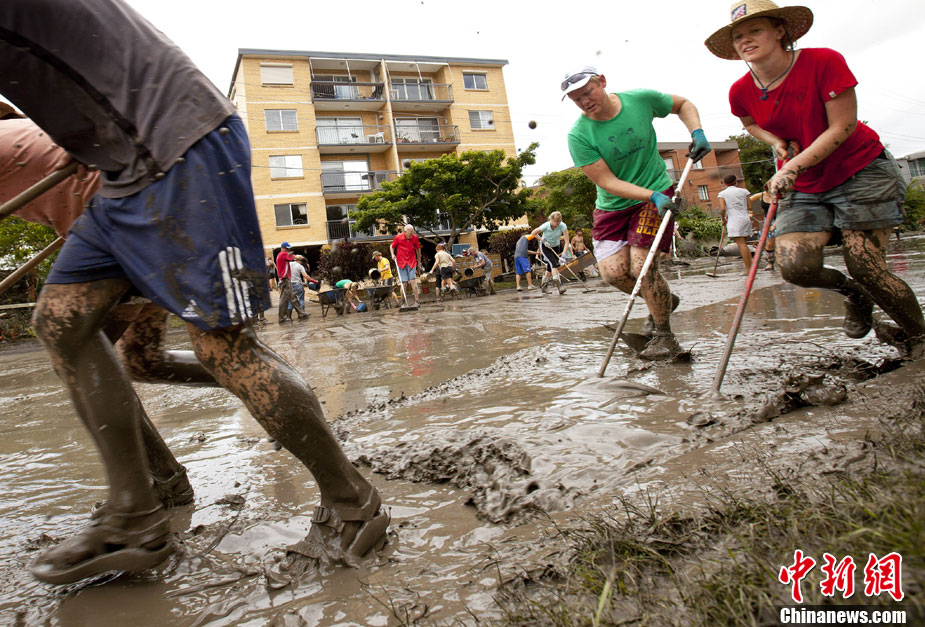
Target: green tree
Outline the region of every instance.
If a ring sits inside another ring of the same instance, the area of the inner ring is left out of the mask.
[[[580,169],[571,168],[566,170],[548,173],[539,179],[540,186],[534,193],[534,198],[542,202],[544,218],[550,213],[559,210],[563,215],[563,219],[571,231],[575,228],[590,228],[593,223],[593,212],[596,206],[597,190],[596,186]]]
[[[33,257],[57,238],[55,231],[50,227],[26,221],[16,217],[11,217],[0,221],[0,267],[10,270],[14,270]],[[57,251],[36,267],[35,272],[39,285],[43,282],[57,255]]]
[[[915,231],[919,230],[925,226],[925,187],[920,180],[913,180],[907,188],[904,204],[905,222],[899,227],[903,231]]]
[[[516,157],[506,158],[502,149],[489,152],[475,151],[449,154],[422,162],[410,163],[404,173],[394,181],[383,183],[382,190],[363,197],[349,216],[356,220],[356,229],[360,231],[377,226],[386,227],[392,232],[398,229],[408,220],[424,238],[435,241],[441,238],[436,233],[442,223],[448,223],[450,234],[448,243],[452,246],[462,231],[472,228],[491,228],[514,221],[526,212],[529,192],[520,186],[524,166],[534,164],[537,143],[533,143]]]
[[[757,193],[763,189],[765,183],[775,174],[775,168],[772,156],[772,147],[756,139],[747,133],[730,136],[727,141],[735,141],[739,148],[739,156],[747,188],[753,193]]]

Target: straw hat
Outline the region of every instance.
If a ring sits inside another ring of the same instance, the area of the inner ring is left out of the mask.
[[[706,47],[715,55],[724,59],[735,60],[739,59],[732,42],[732,29],[736,22],[759,17],[773,17],[783,20],[788,34],[792,40],[796,41],[808,32],[813,22],[813,14],[809,8],[802,6],[779,7],[770,0],[739,0],[730,6],[730,24],[716,31],[705,42]]]

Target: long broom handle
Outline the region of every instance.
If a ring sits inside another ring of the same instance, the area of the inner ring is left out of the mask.
[[[734,344],[739,330],[757,271],[777,208],[777,202],[773,202],[766,215],[765,220],[746,283],[745,290],[740,300],[727,340],[724,352],[715,375],[712,387],[713,394],[719,394]]]
[[[64,167],[51,173],[35,184],[0,206],[0,220],[8,216],[17,211],[43,193],[56,185],[69,176],[76,172],[78,165],[77,161],[72,161]]]
[[[0,282],[0,295],[8,289],[35,267],[64,244],[64,238],[59,237],[11,274]]]
[[[637,295],[641,288],[642,282],[648,271],[655,256],[656,251],[668,224],[673,216],[669,209],[662,219],[654,240],[631,293],[620,322],[615,332],[604,361],[597,376],[603,377],[629,315]],[[680,197],[680,192],[693,164],[693,160],[689,158],[681,175],[679,182],[672,199],[674,203]]]

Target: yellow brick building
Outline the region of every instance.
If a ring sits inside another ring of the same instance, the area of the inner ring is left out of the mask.
[[[305,252],[314,252],[323,245],[346,238],[353,240],[389,240],[394,234],[375,231],[357,233],[347,215],[363,195],[377,190],[383,181],[393,180],[411,162],[469,150],[504,150],[509,157],[517,155],[502,69],[506,60],[368,54],[240,49],[228,96],[247,125],[252,149],[252,179],[264,244],[268,252],[284,240]],[[475,244],[475,233],[467,233],[459,241]]]

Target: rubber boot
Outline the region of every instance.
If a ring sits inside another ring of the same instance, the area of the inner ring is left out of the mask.
[[[859,339],[865,337],[871,330],[873,323],[873,312],[874,302],[863,287],[853,279],[846,278],[844,286],[836,291],[845,295],[845,318],[843,324],[843,329],[848,338]]]
[[[549,294],[548,288],[549,278],[548,274],[543,276],[543,278],[541,282],[541,290],[543,294]]]
[[[654,319],[650,313],[646,319],[641,330],[641,334],[650,337],[652,337],[656,330]],[[672,303],[671,311],[672,313],[679,307],[680,299],[678,295],[671,293]]]
[[[766,258],[768,263],[764,270],[768,271],[773,271],[775,268],[775,264],[776,256],[775,251],[766,251]]]
[[[683,352],[674,335],[671,331],[658,331],[657,329],[643,351],[639,353],[639,357],[645,359],[652,361],[666,361],[671,359]]]
[[[567,292],[567,288],[563,286],[562,281],[560,276],[555,277],[555,283],[559,294],[561,295]]]

